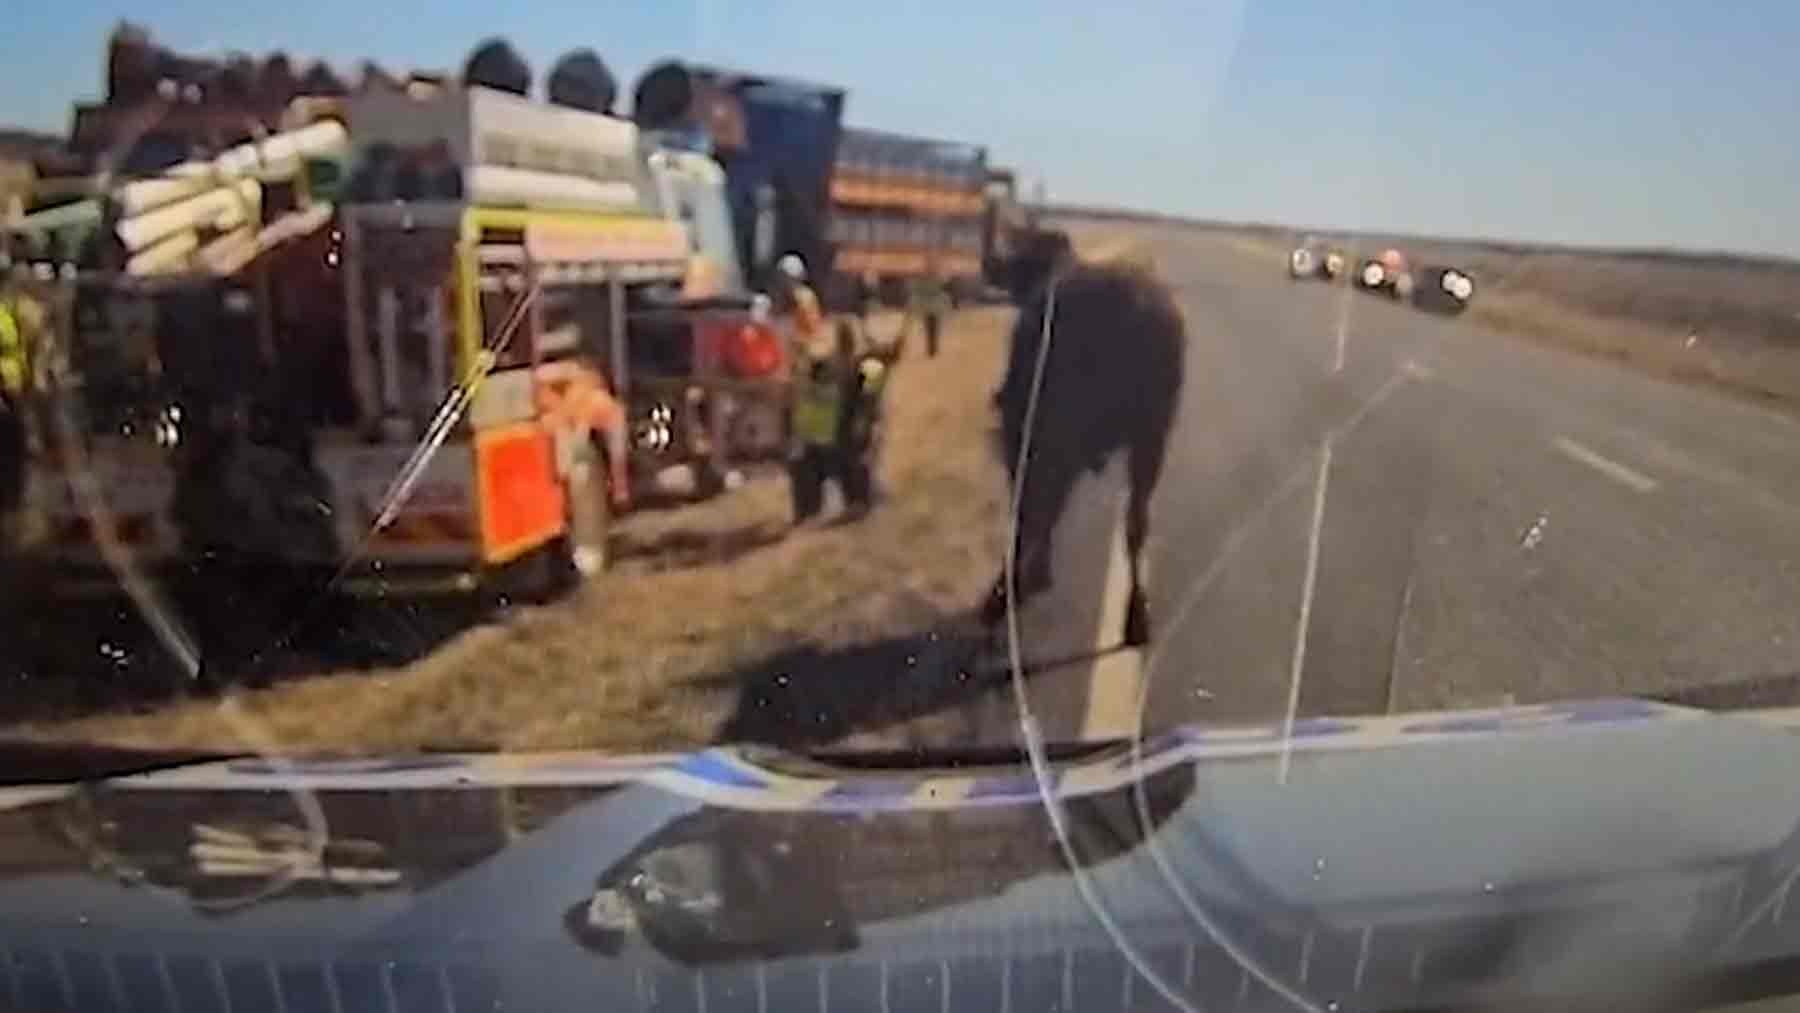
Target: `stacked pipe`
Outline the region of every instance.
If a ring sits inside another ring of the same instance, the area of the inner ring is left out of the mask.
[[[345,194],[350,202],[441,201],[486,206],[611,212],[643,203],[636,174],[638,136],[632,124],[586,107],[611,103],[611,84],[602,64],[575,59],[576,53],[559,68],[559,95],[568,102],[537,102],[512,93],[479,86],[439,94],[421,101],[393,95],[362,96],[350,108],[362,146]],[[420,124],[438,124],[435,141]]]
[[[307,159],[335,155],[348,148],[348,135],[341,123],[325,121],[226,150],[212,160],[180,163],[156,178],[127,182],[111,194],[120,216],[113,231],[126,252],[126,273],[139,276],[171,274],[197,270],[218,275],[232,274],[278,242],[323,225],[330,216],[330,207],[321,205],[294,210],[266,224],[263,219],[263,184],[290,181],[302,173]]]

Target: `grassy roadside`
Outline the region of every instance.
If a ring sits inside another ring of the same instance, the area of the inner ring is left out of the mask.
[[[1583,289],[1585,273],[1609,290],[1602,301],[1624,302],[1616,291],[1631,281],[1619,275],[1632,267],[1615,263],[1604,255],[1554,254],[1536,258],[1554,261],[1549,271],[1532,264],[1533,255],[1469,251],[1465,257],[1451,251],[1471,271],[1481,288],[1465,317],[1481,325],[1585,356],[1616,362],[1664,379],[1710,388],[1800,416],[1800,348],[1745,332],[1743,328],[1712,328],[1661,308],[1632,315],[1596,311],[1559,296],[1560,291]],[[1227,234],[1224,240],[1246,255],[1280,269],[1290,249],[1281,239],[1260,234]],[[1744,307],[1728,305],[1732,295],[1706,296],[1693,318]],[[1651,276],[1646,268],[1641,285],[1666,284],[1667,279]]]
[[[421,748],[525,750],[587,748],[615,751],[678,748],[713,741],[744,703],[741,683],[798,651],[822,652],[921,632],[972,610],[1001,559],[1004,479],[992,449],[989,399],[1002,367],[1010,310],[986,308],[962,312],[947,326],[942,356],[928,360],[916,346],[897,367],[889,389],[887,435],[880,480],[887,496],[871,515],[855,523],[825,523],[789,530],[786,480],[768,475],[710,503],[632,517],[620,526],[620,561],[614,570],[566,600],[464,631],[429,655],[406,667],[323,674],[238,693],[230,701],[190,700],[145,713],[107,714],[11,730],[30,737],[125,745],[226,750],[387,752]]]

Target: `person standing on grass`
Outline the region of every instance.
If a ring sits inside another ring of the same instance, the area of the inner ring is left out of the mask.
[[[844,381],[849,365],[834,355],[826,339],[824,314],[815,293],[807,282],[805,263],[797,253],[783,255],[776,264],[779,286],[775,293],[779,318],[785,319],[794,369],[790,413],[791,447],[788,466],[795,524],[801,524],[817,515],[823,506],[824,486],[829,478],[842,482],[843,470],[838,446],[844,408]]]
[[[935,268],[915,279],[911,287],[910,314],[923,322],[928,357],[936,357],[939,350],[943,317],[948,309],[945,285]]]
[[[8,524],[24,493],[25,460],[33,445],[42,439],[43,434],[33,432],[29,414],[34,382],[34,371],[43,364],[37,361],[41,353],[40,344],[46,316],[45,309],[24,290],[24,269],[15,268],[10,284],[0,281],[4,288],[0,293],[0,528]]]
[[[859,349],[853,332],[847,323],[840,323],[838,330],[838,360],[850,364],[845,373],[843,388],[844,410],[839,424],[837,458],[848,517],[853,519],[866,515],[873,505],[875,494],[874,474],[880,446],[882,403],[892,350],[886,355],[875,349]]]
[[[572,360],[555,360],[538,365],[534,371],[535,399],[539,413],[567,431],[597,436],[602,442],[608,474],[607,488],[611,507],[616,512],[625,512],[631,506],[628,423],[625,407],[613,393],[604,373]]]
[[[786,318],[789,326],[791,344],[803,354],[825,339],[825,317],[818,297],[808,282],[806,265],[798,254],[788,253],[780,258],[777,264],[780,281],[777,304],[780,315]]]
[[[850,500],[842,451],[844,435],[847,381],[852,365],[844,351],[840,328],[840,341],[836,352],[819,341],[802,344],[793,386],[791,416],[792,447],[789,458],[789,477],[795,524],[801,524],[817,515],[822,508],[826,480],[836,480]]]
[[[858,307],[860,314],[866,322],[881,310],[881,285],[879,277],[873,270],[862,272],[858,279]]]

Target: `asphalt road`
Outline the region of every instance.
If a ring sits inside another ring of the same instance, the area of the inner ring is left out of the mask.
[[[1115,736],[1187,721],[1285,721],[1290,715],[1365,714],[1641,692],[1800,672],[1800,424],[1764,409],[1330,285],[1288,282],[1278,264],[1221,236],[1169,230],[1138,234],[1179,296],[1190,330],[1189,382],[1155,506],[1149,568],[1156,639],[1147,651],[1117,650],[1124,589],[1119,524],[1123,465],[1081,487],[1057,534],[1057,585],[1018,617],[1029,707],[1048,739]],[[971,723],[984,741],[1012,741],[1020,723],[1010,695],[981,702]]]

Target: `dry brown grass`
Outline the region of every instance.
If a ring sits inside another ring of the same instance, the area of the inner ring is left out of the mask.
[[[231,750],[388,752],[415,748],[648,750],[686,747],[714,740],[736,699],[718,673],[755,670],[760,661],[803,646],[830,648],[924,629],[948,615],[968,613],[1000,562],[1005,481],[991,449],[989,399],[1002,367],[1009,310],[983,309],[962,313],[946,330],[944,355],[928,360],[914,350],[896,369],[888,395],[889,435],[881,468],[887,499],[859,523],[816,525],[789,532],[786,481],[770,475],[707,504],[633,517],[619,527],[624,551],[617,567],[564,602],[517,612],[503,621],[467,630],[427,657],[405,668],[327,674],[236,694],[229,703],[194,699],[145,714],[110,714],[14,730],[28,735],[127,745]]]

